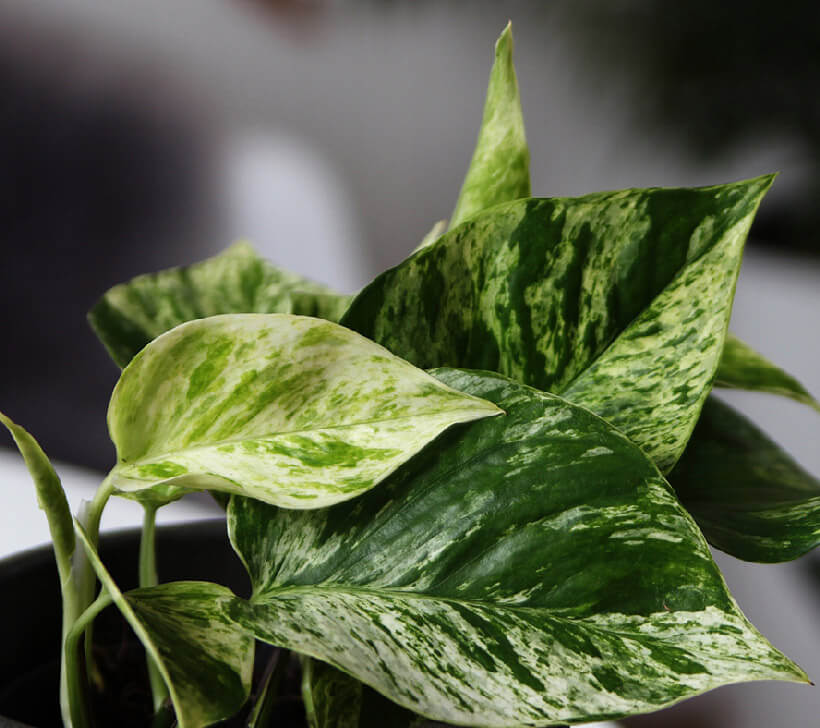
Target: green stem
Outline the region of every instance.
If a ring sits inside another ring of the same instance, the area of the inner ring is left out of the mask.
[[[63,672],[66,682],[70,719],[70,725],[74,728],[86,728],[90,726],[86,685],[81,667],[80,642],[82,635],[101,611],[113,601],[107,591],[102,591],[94,602],[83,611],[74,621],[66,633],[63,645],[63,654],[64,664],[71,665],[73,669]]]
[[[157,506],[145,503],[144,508],[144,517],[139,556],[139,587],[146,587],[156,586],[158,582],[156,563],[155,526]],[[146,656],[149,680],[152,692],[154,712],[160,711],[169,695],[169,691],[161,674],[153,658]]]

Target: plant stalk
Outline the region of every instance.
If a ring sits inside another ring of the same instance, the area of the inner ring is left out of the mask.
[[[139,587],[146,587],[157,586],[158,578],[156,563],[156,549],[155,536],[156,514],[158,506],[145,503],[144,508],[144,518],[140,544],[139,561]],[[146,655],[147,667],[153,702],[154,713],[161,711],[166,700],[169,696],[169,692],[164,680],[154,660],[150,655]]]
[[[107,606],[113,602],[107,591],[103,590],[92,604],[87,607],[74,621],[66,633],[63,645],[63,664],[72,666],[72,670],[63,670],[62,674],[65,679],[67,700],[70,721],[69,725],[73,728],[86,728],[90,727],[87,684],[84,678],[84,673],[81,669],[80,640],[86,629],[90,627],[95,617]]]

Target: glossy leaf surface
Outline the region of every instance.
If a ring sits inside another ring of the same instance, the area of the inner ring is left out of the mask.
[[[192,265],[139,276],[126,283],[115,286],[105,293],[89,313],[90,323],[116,363],[122,368],[152,339],[186,321],[227,313],[289,313],[338,320],[349,302],[350,297],[334,293],[329,288],[292,273],[277,268],[258,256],[248,243],[236,243],[220,255]]]
[[[693,516],[712,545],[738,558],[750,561],[777,562],[796,558],[820,544],[820,482],[809,474],[752,423],[728,405],[710,396],[684,454],[669,477],[683,504]]]
[[[715,382],[716,387],[730,388],[766,392],[785,396],[810,406],[820,412],[820,405],[810,394],[800,382],[757,352],[744,342],[730,333],[727,337]]]
[[[517,200],[481,213],[379,277],[356,297],[341,321],[420,367],[457,366],[494,370],[543,390],[559,393],[607,418],[643,448],[664,471],[671,467],[682,452],[713,379],[722,350],[744,239],[758,204],[772,177],[709,188],[631,190],[593,194],[582,198]]]
[[[284,507],[315,508],[351,498],[371,488],[452,424],[501,413],[494,405],[453,390],[356,333],[328,321],[284,314],[233,314],[188,322],[159,337],[141,351],[124,371],[114,391],[109,410],[109,429],[119,457],[110,480],[121,493],[162,503],[190,490],[210,489],[247,495]]]
[[[249,569],[254,590],[250,603],[239,605],[235,617],[260,639],[323,659],[352,674],[396,702],[427,717],[470,726],[552,725],[648,711],[725,683],[764,678],[805,680],[804,674],[760,636],[737,609],[699,531],[651,462],[627,438],[584,409],[494,374],[440,369],[435,375],[449,385],[495,402],[508,413],[450,431],[380,486],[356,500],[318,511],[282,511],[248,499],[233,498],[228,517],[232,542]]]
[[[517,80],[513,62],[513,40],[511,27],[509,23],[496,43],[494,64],[491,72],[479,136],[469,168],[450,222],[451,229],[484,209],[499,203],[530,196],[529,153],[526,138]]]
[[[122,593],[100,560],[79,523],[75,523],[76,534],[82,543],[100,581],[157,666],[169,689],[180,728],[200,728],[229,717],[238,711],[247,698],[250,690],[254,644],[253,638],[229,617],[230,608],[237,598],[225,587],[207,582],[175,582]]]

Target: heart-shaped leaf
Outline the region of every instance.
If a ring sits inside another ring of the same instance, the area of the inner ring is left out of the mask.
[[[450,227],[454,227],[484,209],[499,203],[530,196],[529,156],[517,81],[513,61],[513,42],[511,24],[508,24],[495,44],[495,60],[491,72],[479,136],[469,168],[450,222]]]
[[[744,342],[730,333],[727,337],[714,384],[719,387],[766,392],[785,396],[810,406],[820,412],[820,404],[810,394],[800,382],[757,352]]]
[[[352,498],[370,489],[452,424],[501,413],[494,405],[453,390],[360,335],[328,321],[284,314],[233,314],[188,322],[161,336],[140,352],[123,372],[112,397],[108,419],[111,436],[117,448],[118,462],[109,477],[116,490],[138,499],[163,503],[191,490],[207,489],[247,495],[284,507],[315,508]]]
[[[669,477],[683,504],[696,520],[711,544],[735,557],[749,561],[776,562],[797,558],[820,544],[820,481],[810,475],[753,424],[729,406],[714,397],[709,397],[685,452]]]
[[[354,501],[315,511],[283,511],[249,499],[233,498],[228,513],[231,540],[249,570],[254,590],[250,602],[238,604],[234,616],[260,639],[317,657],[343,669],[403,706],[431,718],[471,726],[550,725],[646,712],[725,683],[765,678],[805,681],[805,674],[764,640],[742,615],[730,595],[700,533],[656,468],[629,439],[583,408],[491,373],[439,370],[435,375],[451,386],[495,402],[508,413],[503,417],[483,420],[447,434],[376,489]]]
[[[225,587],[207,582],[175,582],[122,593],[102,563],[79,523],[75,523],[76,534],[82,543],[100,581],[157,666],[169,689],[180,728],[200,728],[231,716],[236,713],[248,697],[253,666],[254,639],[228,616],[237,598]]]
[[[115,286],[105,293],[88,314],[90,324],[117,364],[122,368],[152,339],[186,321],[227,313],[288,313],[313,316],[337,321],[349,303],[350,297],[334,293],[329,288],[278,268],[259,258],[248,243],[237,243],[220,255],[192,265],[139,276],[126,283]]]
[[[743,244],[753,215],[772,178],[765,177],[712,188],[631,190],[595,194],[580,198],[517,200],[480,213],[375,280],[356,297],[341,321],[420,367],[457,366],[495,370],[543,390],[561,393],[607,418],[643,448],[663,470],[670,469],[684,448],[713,380],[723,346]]]

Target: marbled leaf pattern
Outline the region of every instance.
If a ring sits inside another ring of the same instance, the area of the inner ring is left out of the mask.
[[[226,587],[206,582],[176,582],[133,591],[123,594],[103,565],[80,525],[75,522],[76,533],[85,548],[98,578],[157,666],[169,689],[180,728],[201,728],[236,714],[249,695],[253,665],[254,643],[253,637],[229,616],[237,599]]]
[[[112,397],[108,417],[110,433],[119,459],[109,478],[120,494],[160,503],[181,496],[185,491],[207,489],[247,495],[288,508],[316,508],[354,497],[372,487],[451,425],[501,413],[494,405],[453,390],[360,335],[328,321],[285,314],[231,314],[188,322],[162,335],[140,352],[123,372]]]
[[[231,540],[249,570],[254,588],[250,603],[237,602],[234,618],[261,639],[320,658],[350,673],[403,706],[431,718],[471,726],[538,726],[583,721],[649,711],[725,683],[766,678],[806,681],[804,673],[765,641],[741,614],[729,593],[700,533],[654,465],[627,438],[584,409],[496,374],[439,369],[434,374],[448,385],[495,402],[507,416],[479,421],[447,434],[375,489],[354,501],[314,511],[282,511],[248,499],[233,497],[228,515]]]
[[[642,446],[665,471],[677,460],[696,421],[715,374],[723,344],[745,235],[771,176],[743,182],[701,189],[652,189],[599,193],[579,198],[516,200],[480,213],[376,279],[357,296],[341,321],[420,367],[459,366],[494,370],[543,390],[561,394],[601,414]]]
[[[530,196],[529,155],[513,58],[513,41],[511,25],[509,23],[495,44],[495,59],[491,72],[480,131],[472,159],[450,222],[452,228],[479,212],[498,203]]]
[[[753,424],[726,404],[711,395],[707,401],[688,446],[669,478],[683,504],[695,519],[712,545],[738,558],[750,561],[777,562],[797,558],[820,544],[820,481],[809,474]]]
[[[714,384],[717,387],[766,392],[785,396],[810,406],[820,412],[820,404],[811,395],[800,382],[757,352],[737,337],[730,333],[727,337]]]
[[[220,255],[192,265],[139,276],[126,283],[115,286],[105,293],[88,314],[90,324],[117,364],[122,368],[152,339],[186,321],[227,313],[288,313],[313,316],[338,321],[351,297],[335,293],[326,287],[289,272],[279,269],[257,256],[248,243],[236,243]]]

